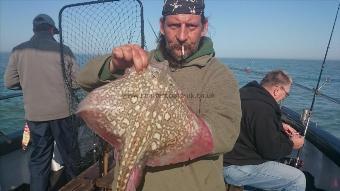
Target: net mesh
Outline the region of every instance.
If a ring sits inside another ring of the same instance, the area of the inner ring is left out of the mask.
[[[59,17],[59,27],[61,32],[60,37],[60,42],[68,47],[72,50],[76,57],[77,62],[82,66],[95,57],[98,56],[110,53],[113,47],[128,43],[140,44],[143,48],[144,44],[143,21],[142,7],[140,1],[135,0],[101,1],[74,4],[65,6],[60,12]],[[67,68],[64,68],[65,76],[65,80],[68,86],[71,87],[72,83],[70,76],[72,66],[66,64]],[[75,102],[80,99],[79,95],[76,94],[71,96],[70,108],[73,113],[76,108]]]
[[[70,48],[74,55],[79,66],[82,67],[95,57],[111,53],[113,47],[129,43],[138,44],[144,48],[144,31],[143,10],[142,3],[138,0],[101,0],[67,5],[62,8],[59,13],[59,17],[60,43]],[[79,165],[83,168],[94,161],[98,160],[98,155],[102,150],[101,146],[104,143],[90,131],[80,119],[76,119],[73,124],[80,127],[78,140],[80,147],[82,159]],[[70,114],[76,111],[78,103],[86,96],[86,92],[77,87],[76,83],[71,74],[74,67],[72,64],[67,63],[67,48],[61,48],[62,67],[70,109]]]
[[[67,7],[62,11],[60,20],[61,22],[62,40],[63,44],[69,46],[76,55],[78,55],[77,61],[82,65],[95,56],[109,53],[112,49],[112,47],[128,43],[134,43],[143,45],[142,30],[141,6],[137,0],[121,0],[119,1],[98,1],[95,3],[87,4],[83,4]]]

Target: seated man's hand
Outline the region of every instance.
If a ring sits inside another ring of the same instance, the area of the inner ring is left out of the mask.
[[[293,143],[293,148],[295,149],[299,149],[303,146],[304,142],[304,137],[298,134],[296,134],[292,136],[291,135],[290,139]]]
[[[115,73],[118,70],[124,70],[127,68],[134,66],[135,69],[138,73],[138,71],[142,71],[144,69],[148,66],[148,57],[146,51],[144,51],[141,47],[137,45],[128,44],[126,45],[120,46],[112,49],[112,60],[109,67],[111,73]]]
[[[284,131],[289,137],[291,137],[295,135],[299,135],[299,133],[292,127],[288,124],[284,123],[282,123]]]

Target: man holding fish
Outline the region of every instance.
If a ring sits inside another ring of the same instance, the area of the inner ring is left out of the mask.
[[[154,64],[163,65],[169,68],[169,74],[181,91],[181,95],[191,95],[186,97],[186,104],[193,116],[194,125],[198,132],[191,141],[192,148],[186,148],[188,152],[173,152],[178,154],[165,163],[162,156],[152,161],[155,157],[144,158],[146,164],[143,173],[132,173],[131,177],[127,177],[128,187],[121,190],[134,190],[135,186],[139,190],[160,190],[165,191],[169,190],[184,191],[211,190],[218,191],[226,190],[223,178],[223,153],[230,151],[233,147],[239,133],[241,111],[239,94],[237,82],[229,69],[216,58],[211,39],[205,36],[208,29],[208,21],[204,15],[204,0],[183,1],[179,0],[168,0],[164,3],[160,25],[160,39],[157,49],[150,52],[144,51],[140,46],[128,44],[113,48],[111,56],[98,58],[90,62],[80,73],[77,80],[81,87],[89,91],[101,86],[112,81],[129,84],[131,83],[120,79],[127,68],[134,68],[137,74],[131,79],[139,79],[138,75],[143,75]],[[95,96],[101,97],[99,92],[80,106],[80,115],[89,123],[97,125],[104,123],[91,118],[91,115],[83,115],[91,107],[86,104],[96,105]],[[100,135],[114,146],[117,142],[116,137],[104,132]],[[174,115],[170,112],[165,114],[160,123],[164,126],[169,125],[165,122]],[[125,155],[120,157],[119,165],[125,165]],[[123,120],[127,124],[131,124],[133,112],[129,119]],[[134,107],[143,112],[143,105]],[[154,138],[167,135],[152,134]],[[135,101],[131,97],[132,103],[139,99],[138,94]],[[113,189],[119,189],[114,182]],[[161,106],[155,105],[150,107],[160,108]],[[183,161],[184,155],[188,155],[187,159]],[[125,88],[118,84],[114,87]],[[125,130],[120,134],[130,133]],[[121,89],[113,89],[112,91],[121,91]],[[180,128],[181,124],[172,128]],[[158,145],[152,145],[154,150]],[[128,186],[131,181],[134,186]],[[121,107],[122,112],[127,108]],[[122,78],[128,78],[125,74]],[[165,85],[171,84],[171,80]],[[148,115],[148,109],[144,112]],[[150,131],[146,127],[145,131]],[[134,137],[136,132],[133,132]]]

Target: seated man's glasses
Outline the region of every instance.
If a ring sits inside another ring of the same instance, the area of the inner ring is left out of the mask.
[[[286,89],[282,86],[279,87],[284,91],[285,95],[285,97],[288,97],[290,94],[285,90]]]

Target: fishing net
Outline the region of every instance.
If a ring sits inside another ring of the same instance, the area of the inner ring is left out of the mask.
[[[113,47],[129,43],[138,44],[144,48],[144,31],[143,10],[142,3],[138,0],[99,0],[89,2],[72,4],[64,6],[59,13],[59,17],[60,41],[62,45],[61,50],[62,67],[69,104],[69,109],[72,114],[76,111],[78,103],[86,96],[86,92],[77,87],[75,80],[72,76],[72,72],[75,67],[67,61],[67,53],[68,49],[65,46],[69,47],[73,53],[79,66],[82,67],[95,57],[111,53]],[[82,159],[79,165],[81,169],[84,168],[94,161],[98,160],[98,153],[102,153],[102,148],[103,142],[91,132],[79,118],[74,119],[74,126],[80,126],[79,131],[79,136],[78,140],[80,147]]]

